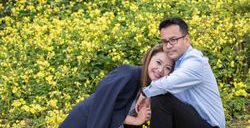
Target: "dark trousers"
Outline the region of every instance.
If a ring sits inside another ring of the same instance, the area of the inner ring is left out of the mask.
[[[124,128],[142,128],[142,126],[136,126],[128,125],[124,125]]]
[[[151,105],[152,113],[151,117],[150,126],[152,128],[212,128],[206,121],[201,118],[201,117],[194,108],[190,105],[184,103],[170,93],[166,93],[168,94],[151,97]]]

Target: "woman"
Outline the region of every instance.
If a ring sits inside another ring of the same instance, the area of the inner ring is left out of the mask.
[[[162,51],[164,50],[163,49],[162,45],[156,45],[156,46],[152,48],[148,51],[144,57],[143,61],[142,72],[142,77],[141,75],[142,82],[141,82],[143,87],[145,87],[150,84],[149,83],[169,74],[172,70],[173,69],[174,61],[167,57],[166,53]],[[140,125],[142,124],[149,119],[147,117],[145,120],[138,118],[137,116],[138,120],[128,121],[127,118],[130,118],[128,115],[124,123],[125,124],[129,124],[129,128],[133,127],[130,125]],[[149,105],[150,106],[148,99],[146,99],[148,100],[143,102],[145,103],[140,105],[140,109],[143,109],[146,105],[147,109]],[[135,107],[135,101],[131,107],[132,108],[133,108],[130,112],[131,115],[137,115],[134,113],[136,113],[134,109]],[[134,122],[141,122],[139,121],[143,122],[143,123],[139,123],[137,124]],[[143,111],[143,110],[141,111],[142,113]],[[138,112],[139,114],[140,112],[140,111]],[[146,113],[145,111],[144,113]],[[136,118],[135,116],[134,118]]]
[[[158,45],[154,47],[147,53],[143,62],[144,65],[141,74],[141,68],[137,66],[125,65],[120,66],[114,70],[100,82],[98,87],[95,93],[85,100],[77,105],[59,127],[62,128],[115,128],[122,127],[121,124],[136,125],[141,125],[149,119],[150,115],[150,109],[148,109],[148,104],[141,104],[140,110],[136,116],[132,116],[128,115],[129,111],[134,100],[135,99],[140,87],[140,77],[142,78],[142,82],[143,86],[148,84],[152,80],[160,79],[159,78],[168,74],[171,70],[173,66],[173,61],[169,59],[163,51],[162,45]]]

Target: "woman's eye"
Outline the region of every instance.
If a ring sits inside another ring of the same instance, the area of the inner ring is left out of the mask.
[[[157,64],[160,65],[161,65],[161,62],[160,61],[156,61]]]
[[[170,67],[166,67],[166,71],[167,70],[171,71],[171,68]]]

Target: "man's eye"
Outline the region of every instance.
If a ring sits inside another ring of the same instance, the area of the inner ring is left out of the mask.
[[[170,39],[169,42],[175,42],[177,40],[175,39]]]
[[[162,40],[162,43],[166,43],[166,44],[170,42],[167,40]]]

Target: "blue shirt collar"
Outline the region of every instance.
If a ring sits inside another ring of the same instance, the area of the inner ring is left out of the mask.
[[[176,59],[175,68],[180,64],[180,63],[186,54],[193,49],[191,45],[188,47],[188,48],[181,57],[177,60]]]

